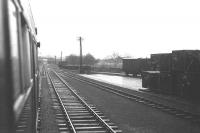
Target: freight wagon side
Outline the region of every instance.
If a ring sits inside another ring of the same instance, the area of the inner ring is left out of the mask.
[[[125,58],[121,61],[123,61],[122,70],[127,74],[125,75],[132,74],[133,60],[135,59]]]
[[[123,63],[122,70],[127,74],[125,75],[132,74],[134,75],[132,76],[137,76],[137,75],[142,73],[142,71],[150,70],[150,59],[146,58],[145,59],[143,58],[140,58],[136,59],[123,59]]]

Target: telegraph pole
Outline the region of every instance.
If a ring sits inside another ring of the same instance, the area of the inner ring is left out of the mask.
[[[61,52],[61,64],[62,62],[62,50]]]
[[[83,38],[81,36],[77,39],[80,41],[80,65],[79,72],[82,73],[82,42]]]
[[[55,65],[56,63],[56,55],[55,57]]]

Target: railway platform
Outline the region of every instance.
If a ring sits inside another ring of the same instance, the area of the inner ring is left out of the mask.
[[[112,75],[122,76],[126,76],[125,73],[115,73],[107,72],[103,72],[91,71],[91,74],[99,74]]]

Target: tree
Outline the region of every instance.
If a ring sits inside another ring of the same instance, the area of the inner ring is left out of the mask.
[[[70,54],[72,55],[70,55],[65,58],[65,62],[67,62],[67,65],[79,65],[80,63],[80,57],[76,55]],[[84,56],[83,57],[83,64],[86,65],[94,65],[97,61],[94,57],[94,56],[89,53]]]
[[[96,59],[93,57],[95,56],[93,56],[89,53],[87,54],[83,57],[83,64],[88,65],[94,65],[96,63]]]

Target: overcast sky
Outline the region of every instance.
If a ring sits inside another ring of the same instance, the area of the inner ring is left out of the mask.
[[[148,57],[152,53],[170,52],[175,49],[200,49],[200,0],[119,0],[30,0],[33,14],[38,31],[38,37],[41,43],[40,55],[44,56],[48,55],[55,56],[59,56],[62,50],[64,55],[75,54],[79,55],[79,43],[77,39],[78,35],[84,37],[83,46],[83,54],[90,53],[97,58],[103,58],[116,52],[123,56],[128,55],[136,58],[141,57]]]

